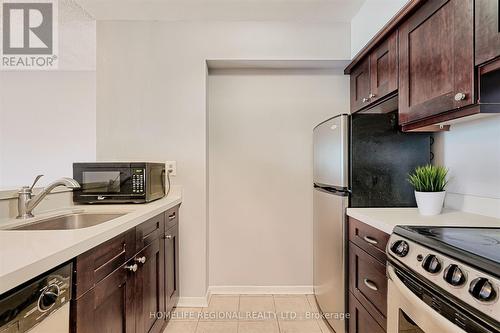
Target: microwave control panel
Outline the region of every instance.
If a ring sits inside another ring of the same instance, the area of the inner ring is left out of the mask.
[[[132,192],[137,194],[144,193],[145,172],[145,169],[132,169]]]

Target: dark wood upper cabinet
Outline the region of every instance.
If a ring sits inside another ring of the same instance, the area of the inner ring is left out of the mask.
[[[428,118],[455,109],[475,103],[474,86],[473,0],[435,0],[427,2],[421,7],[399,27],[399,124],[406,124]]]
[[[165,305],[164,290],[164,249],[160,247],[160,239],[158,237],[135,256],[134,260],[138,266],[135,276],[136,320],[136,332],[148,332],[150,333],[161,332],[164,324],[164,313],[166,309]],[[160,314],[160,316],[155,316],[155,314]]]
[[[398,37],[397,32],[393,32],[391,36],[382,42],[370,55],[370,92],[368,96],[371,104],[394,92],[398,89]]]
[[[350,84],[351,106],[351,112],[354,113],[370,106],[381,100],[388,95],[396,91],[398,87],[398,55],[397,40],[398,36],[395,31],[389,38],[385,40],[368,56],[354,68],[351,73]]]
[[[366,59],[358,65],[351,73],[350,82],[351,112],[355,112],[367,106],[369,101],[370,87],[370,70],[369,61],[370,60]]]
[[[500,56],[500,23],[499,14],[500,16],[499,0],[475,0],[475,40],[476,44],[475,47],[476,65],[482,64],[495,58]]]
[[[170,312],[177,304],[179,296],[179,241],[178,237],[179,233],[178,229],[178,225],[175,225],[168,230],[165,236],[165,276],[166,280],[165,291],[165,300],[167,308],[167,312]]]

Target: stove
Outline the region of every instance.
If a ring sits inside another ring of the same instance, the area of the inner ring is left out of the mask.
[[[431,309],[452,324],[457,330],[452,332],[488,332],[500,332],[500,228],[447,227],[397,226],[390,238],[387,249],[390,269],[394,280],[409,291]],[[424,331],[418,324],[406,316],[409,322],[414,324],[417,332]],[[420,325],[427,326],[428,322]],[[419,315],[414,313],[414,318]]]

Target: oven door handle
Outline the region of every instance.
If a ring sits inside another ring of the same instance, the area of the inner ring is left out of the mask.
[[[403,283],[396,274],[394,267],[388,264],[387,269],[388,278],[391,280],[392,284],[397,290],[401,297],[405,298],[411,306],[412,310],[417,313],[419,318],[411,318],[414,319],[420,319],[423,321],[422,325],[431,324],[432,329],[421,327],[425,332],[460,333],[466,333],[466,332],[433,309],[412,292]],[[387,332],[398,332],[388,328]],[[391,326],[393,319],[389,320],[388,325]],[[396,295],[389,295],[389,299],[390,299]],[[389,314],[390,318],[396,314]],[[389,308],[388,311],[395,311]]]

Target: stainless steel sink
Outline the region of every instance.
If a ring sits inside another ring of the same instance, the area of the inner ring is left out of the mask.
[[[125,215],[122,213],[103,213],[99,214],[93,213],[76,213],[42,220],[20,226],[14,227],[10,230],[60,230],[81,229],[97,225]]]

